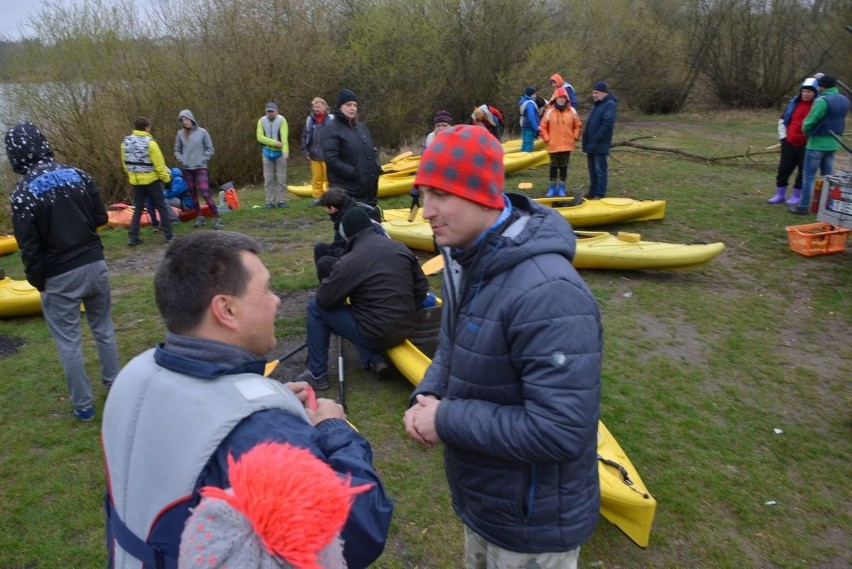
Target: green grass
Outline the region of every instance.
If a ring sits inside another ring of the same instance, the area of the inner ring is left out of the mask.
[[[723,241],[726,252],[705,267],[684,273],[587,271],[582,273],[600,303],[605,329],[602,416],[659,502],[650,548],[640,550],[604,519],[581,553],[581,568],[633,568],[848,567],[852,561],[852,492],[849,487],[852,350],[852,246],[843,254],[808,259],[790,252],[784,227],[808,221],[764,202],[773,193],[776,155],[760,155],[719,166],[618,146],[610,159],[610,195],[667,199],[667,216],[662,221],[606,227],[641,233],[643,238],[664,241]],[[103,474],[98,425],[73,421],[55,348],[40,317],[0,321],[0,335],[24,340],[17,354],[0,361],[0,568],[104,566],[102,503]],[[386,551],[376,568],[459,568],[463,548],[461,528],[450,507],[440,452],[423,450],[406,439],[401,419],[411,387],[400,377],[379,384],[359,370],[350,347],[346,363],[347,401],[350,418],[373,444],[376,463],[397,506]],[[248,233],[264,242],[264,257],[283,302],[278,321],[279,355],[304,338],[304,304],[316,282],[312,259],[313,243],[330,237],[331,228],[323,211],[295,198],[287,211],[251,209],[263,200],[260,188],[242,190],[243,209],[225,216],[227,228]],[[623,116],[617,126],[616,141],[654,135],[641,143],[674,148],[709,157],[762,149],[774,143],[774,112],[655,117]],[[146,243],[130,251],[123,231],[105,231],[104,241],[111,270],[121,357],[124,362],[161,339],[164,329],[153,305],[151,278],[163,246],[146,234]],[[534,195],[543,195],[547,186],[547,167],[510,175],[506,189],[531,181]],[[586,185],[585,156],[576,151],[569,167],[568,189]],[[0,270],[23,279],[19,256],[0,257]],[[304,351],[279,369],[274,376],[287,377],[304,366]],[[86,357],[93,378],[97,378],[96,351],[86,331]],[[293,184],[308,181],[307,168],[293,165],[289,174]],[[407,195],[382,201],[383,207],[408,207]],[[96,388],[99,415],[106,394]],[[184,223],[177,234],[193,231]],[[437,290],[441,277],[430,279]]]

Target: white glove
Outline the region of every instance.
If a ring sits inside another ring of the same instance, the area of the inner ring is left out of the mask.
[[[783,119],[779,119],[778,124],[778,135],[780,140],[786,139],[787,135],[786,130],[786,126],[784,123]]]

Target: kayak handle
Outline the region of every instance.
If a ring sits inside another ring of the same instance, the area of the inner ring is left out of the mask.
[[[646,499],[650,499],[650,495],[637,489],[633,486],[634,482],[630,478],[629,473],[625,467],[613,460],[607,459],[598,454],[597,457],[599,461],[606,465],[616,468],[621,475],[623,482],[629,487],[641,495]]]

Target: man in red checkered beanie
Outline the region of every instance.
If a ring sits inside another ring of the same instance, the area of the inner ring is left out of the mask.
[[[569,223],[554,211],[518,194],[503,194],[504,174],[501,145],[485,130],[474,126],[457,126],[442,131],[423,154],[414,185],[423,195],[423,216],[430,223],[445,263],[442,287],[443,307],[440,343],[431,365],[413,394],[403,420],[410,438],[427,448],[444,444],[445,465],[454,508],[465,527],[465,568],[475,569],[535,566],[544,569],[576,569],[580,545],[592,535],[599,515],[599,484],[596,455],[602,349],[602,331],[599,311],[593,295],[572,265],[576,240]]]

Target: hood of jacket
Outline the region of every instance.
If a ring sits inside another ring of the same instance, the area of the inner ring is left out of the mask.
[[[6,133],[5,140],[5,148],[10,165],[15,173],[24,175],[37,164],[53,161],[53,152],[43,133],[33,122],[24,122],[15,126]]]
[[[551,81],[555,82],[557,87],[561,87],[564,83],[564,81],[561,75],[557,73],[554,73],[550,78]]]
[[[177,167],[173,167],[170,172],[173,179],[178,177],[182,177],[182,171]]]
[[[465,251],[460,254],[453,254],[463,265],[467,264],[459,257],[466,257],[472,253],[480,258],[471,267],[482,281],[506,271],[512,267],[532,257],[544,254],[559,254],[571,262],[575,254],[576,238],[569,223],[555,210],[541,205],[520,194],[506,194],[515,209],[507,222],[487,235],[478,247],[479,251]],[[512,231],[516,224],[523,224],[519,232]]]
[[[180,111],[178,118],[178,121],[181,126],[183,126],[181,121],[183,117],[187,117],[191,120],[193,124],[193,128],[197,127],[197,122],[194,117],[193,113],[189,109],[185,109]]]

